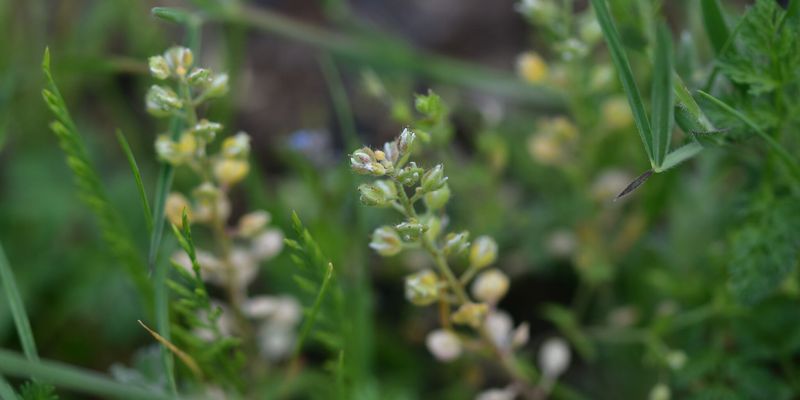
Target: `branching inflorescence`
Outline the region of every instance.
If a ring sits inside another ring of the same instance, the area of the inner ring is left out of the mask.
[[[149,58],[150,73],[156,78],[176,85],[152,85],[146,96],[147,110],[156,117],[171,117],[187,128],[173,130],[174,134],[161,134],[156,140],[155,147],[159,158],[175,167],[189,167],[200,183],[187,195],[175,191],[166,198],[165,215],[173,225],[185,250],[173,255],[173,263],[205,281],[222,287],[227,297],[227,304],[214,302],[213,310],[198,307],[190,308],[197,316],[185,315],[194,329],[193,336],[212,341],[216,335],[242,337],[245,346],[255,345],[266,358],[274,360],[287,356],[292,348],[295,329],[301,315],[299,303],[290,297],[264,296],[248,297],[247,289],[257,276],[259,263],[273,257],[282,250],[283,236],[279,229],[269,228],[270,214],[262,210],[244,214],[233,228],[228,225],[231,209],[229,194],[231,188],[244,179],[249,171],[250,137],[243,132],[224,138],[217,152],[210,151],[211,146],[223,128],[221,124],[198,117],[197,107],[209,100],[227,93],[227,74],[213,74],[209,69],[194,66],[192,50],[181,47],[172,47],[163,54]],[[184,223],[207,227],[212,237],[213,250],[195,249],[192,242],[187,247],[186,238],[190,233]]]
[[[380,151],[365,146],[352,153],[350,160],[352,171],[380,179],[358,186],[362,203],[369,206],[391,208],[402,215],[403,221],[393,226],[381,226],[374,231],[370,247],[384,257],[393,256],[406,249],[422,249],[431,257],[436,269],[424,269],[408,276],[405,281],[405,296],[410,303],[421,307],[438,304],[441,328],[429,333],[426,342],[428,348],[437,359],[444,362],[452,361],[461,355],[464,348],[495,360],[507,373],[513,382],[506,388],[492,390],[505,392],[507,399],[519,395],[534,397],[541,393],[521,369],[514,357],[514,352],[528,342],[529,328],[526,322],[514,328],[510,315],[496,307],[509,289],[509,278],[497,268],[490,268],[497,258],[498,246],[490,236],[480,236],[469,242],[470,232],[446,232],[448,218],[444,211],[451,194],[442,164],[426,169],[410,160],[415,144],[416,133],[406,128],[396,140],[386,143]],[[467,267],[458,275],[450,263],[465,263]],[[542,389],[546,378],[552,383],[552,377],[543,377]],[[424,205],[424,212],[420,212],[419,202]]]

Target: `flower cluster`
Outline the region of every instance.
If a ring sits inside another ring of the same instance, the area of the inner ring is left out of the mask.
[[[428,333],[426,344],[433,356],[444,363],[460,357],[464,348],[475,349],[498,357],[501,365],[511,368],[507,373],[520,385],[526,384],[520,373],[503,360],[513,356],[513,351],[528,343],[529,327],[525,322],[515,327],[510,316],[496,306],[509,290],[510,280],[501,270],[491,267],[497,260],[498,246],[490,236],[480,236],[470,242],[470,232],[462,231],[447,232],[447,217],[444,209],[451,195],[443,165],[424,168],[409,160],[414,148],[416,134],[406,128],[395,140],[387,143],[379,150],[364,147],[355,151],[350,157],[351,169],[357,173],[379,178],[372,182],[359,185],[361,200],[366,206],[392,208],[404,216],[402,221],[394,225],[381,226],[374,231],[370,247],[383,256],[394,256],[405,249],[418,248],[424,249],[434,261],[437,270],[424,269],[407,276],[405,280],[405,296],[411,304],[422,307],[438,303],[441,310],[441,328]],[[464,265],[458,277],[450,262],[459,262]],[[419,203],[424,204],[424,212],[420,211]]]
[[[242,132],[224,138],[216,154],[209,154],[208,147],[223,131],[222,124],[197,117],[197,107],[209,100],[224,95],[228,88],[228,77],[195,65],[192,50],[182,47],[172,47],[163,54],[148,59],[151,75],[164,83],[151,86],[146,96],[146,108],[153,116],[175,118],[183,128],[157,136],[155,148],[160,159],[176,167],[188,167],[195,172],[201,182],[189,193],[172,192],[166,198],[165,213],[168,220],[181,229],[184,222],[206,226],[212,232],[215,252],[197,247],[195,256],[200,268],[199,273],[204,281],[221,287],[227,294],[227,304],[217,304],[223,315],[218,320],[218,331],[230,335],[242,335],[253,330],[257,331],[255,341],[265,356],[271,359],[282,358],[290,350],[294,340],[294,332],[301,315],[299,303],[291,297],[248,296],[247,289],[258,273],[259,264],[277,255],[283,247],[283,236],[280,230],[269,227],[271,216],[265,211],[255,211],[242,215],[234,226],[228,226],[231,212],[229,193],[231,187],[245,178],[249,170],[250,137]],[[187,252],[179,251],[172,258],[175,264],[192,271],[192,262]],[[210,339],[207,330],[195,329],[197,337]]]

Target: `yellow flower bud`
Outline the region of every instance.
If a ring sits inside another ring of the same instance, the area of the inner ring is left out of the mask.
[[[491,264],[496,260],[498,248],[496,243],[490,236],[481,236],[476,238],[471,247],[469,256],[470,264],[473,268],[483,268]]]
[[[472,293],[475,298],[490,304],[496,304],[504,297],[508,290],[510,284],[509,279],[504,273],[497,269],[491,269],[482,273],[477,277],[472,286]]]
[[[460,306],[456,312],[452,314],[452,321],[457,324],[462,324],[472,326],[473,328],[477,328],[482,324],[486,317],[488,312],[488,305],[484,303],[466,303]]]
[[[225,185],[232,185],[239,182],[246,176],[249,171],[249,164],[246,160],[228,159],[223,159],[216,162],[214,166],[214,175],[219,182]]]
[[[405,297],[413,304],[420,306],[426,306],[436,301],[439,297],[439,289],[437,276],[432,270],[424,270],[417,273],[407,276],[405,280]]]
[[[517,61],[517,70],[519,75],[525,80],[531,83],[541,83],[546,79],[548,72],[548,68],[546,62],[541,57],[541,56],[534,52],[525,52],[518,56]]]

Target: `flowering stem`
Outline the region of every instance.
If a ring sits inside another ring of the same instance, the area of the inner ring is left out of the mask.
[[[489,349],[499,363],[511,378],[515,382],[525,389],[522,394],[526,397],[531,397],[532,390],[530,380],[517,367],[514,362],[513,356],[496,345],[484,322],[477,330],[485,347]],[[443,252],[439,249],[431,238],[423,234],[421,240],[422,247],[430,254],[440,272],[444,277],[455,294],[460,305],[472,302],[464,288],[465,282],[458,279],[451,269]],[[399,200],[404,216],[410,219],[418,219],[417,214],[413,206],[413,199],[417,198],[416,194],[411,200],[407,195],[402,184],[393,176],[392,178],[399,196]],[[443,321],[443,327],[449,328],[449,321]],[[442,318],[449,313],[440,309]],[[469,269],[465,275],[471,274]]]

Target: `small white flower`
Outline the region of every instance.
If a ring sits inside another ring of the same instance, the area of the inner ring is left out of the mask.
[[[523,322],[516,328],[512,334],[511,344],[513,348],[518,348],[523,346],[527,344],[529,340],[530,336],[530,327],[527,322]]]
[[[278,254],[282,250],[284,243],[283,239],[284,239],[283,233],[277,229],[269,229],[260,234],[253,239],[251,245],[251,252],[254,258],[258,261],[264,261],[272,258]]]
[[[439,329],[431,332],[427,335],[426,341],[426,345],[428,349],[438,361],[448,362],[457,358],[461,355],[462,349],[461,343],[458,337],[452,332],[448,330]]]
[[[490,236],[480,236],[473,241],[470,251],[470,255],[469,257],[471,266],[478,268],[483,268],[493,263],[497,257],[498,247],[496,242]]]
[[[258,266],[256,262],[249,251],[243,248],[236,247],[231,252],[229,261],[234,270],[235,284],[239,289],[245,289],[254,279],[258,271]],[[226,277],[221,276],[222,283],[226,281]]]
[[[266,323],[260,326],[257,333],[258,343],[261,353],[266,358],[273,361],[278,361],[287,357],[291,352],[294,346],[296,336],[293,328],[289,328],[274,324]]]
[[[510,345],[511,337],[511,333],[513,326],[512,318],[506,312],[497,310],[499,311],[490,312],[485,321],[485,327],[496,346],[500,348],[508,348]]]
[[[539,354],[539,365],[544,376],[550,379],[554,379],[561,375],[566,370],[570,363],[571,356],[569,347],[567,343],[564,339],[558,337],[554,337],[546,340],[541,346]]]

